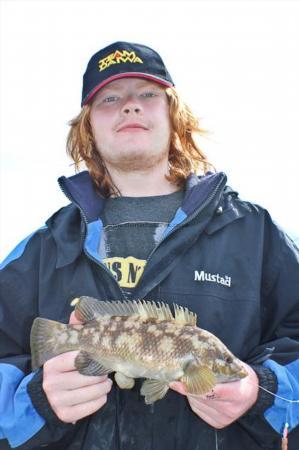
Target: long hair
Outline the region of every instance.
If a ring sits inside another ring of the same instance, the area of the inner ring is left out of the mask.
[[[198,118],[196,118],[190,109],[180,98],[177,92],[174,88],[168,88],[165,90],[169,104],[169,110],[172,130],[171,134],[169,154],[168,162],[169,166],[169,174],[165,175],[167,180],[181,187],[191,172],[200,173],[204,174],[213,167],[208,161],[206,156],[195,141],[195,134],[206,134],[206,130],[200,128]],[[97,148],[94,139],[90,122],[90,113],[91,107],[88,103],[82,109],[78,116],[71,120],[69,124],[71,127],[67,139],[67,152],[74,162],[77,170],[79,170],[81,163],[84,161],[98,192],[101,196],[108,197],[112,195],[121,195],[113,182]]]

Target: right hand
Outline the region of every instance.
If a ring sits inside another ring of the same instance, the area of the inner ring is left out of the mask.
[[[86,376],[79,373],[75,368],[74,361],[79,351],[72,351],[60,355],[49,360],[44,364],[43,373],[43,389],[53,410],[59,419],[67,423],[73,423],[99,410],[107,401],[107,395],[110,391],[112,386],[112,381],[106,376]],[[80,324],[72,312],[70,320],[70,324]]]

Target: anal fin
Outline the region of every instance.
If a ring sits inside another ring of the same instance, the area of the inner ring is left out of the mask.
[[[76,368],[81,374],[91,376],[99,376],[106,375],[111,372],[112,372],[112,370],[104,366],[102,362],[93,359],[93,355],[89,354],[89,353],[84,351],[80,351],[75,360],[75,366]]]
[[[169,388],[168,383],[167,383],[163,381],[151,379],[148,379],[143,382],[140,392],[145,398],[145,403],[147,404],[151,404],[158,400],[163,398],[166,394]]]

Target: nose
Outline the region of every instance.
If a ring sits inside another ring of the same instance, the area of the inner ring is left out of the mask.
[[[140,114],[142,110],[141,106],[137,100],[132,96],[129,96],[126,100],[122,108],[122,112],[124,115],[135,114]]]

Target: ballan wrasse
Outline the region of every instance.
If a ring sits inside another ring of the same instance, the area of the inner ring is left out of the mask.
[[[75,367],[82,374],[91,376],[108,374],[115,371],[114,379],[120,388],[129,389],[134,386],[135,378],[145,378],[141,388],[141,393],[145,398],[146,405],[164,397],[168,390],[170,381],[179,381],[183,383],[188,393],[201,395],[212,389],[216,384],[239,380],[248,374],[241,363],[216,336],[207,331],[196,326],[196,315],[185,308],[174,304],[174,315],[168,304],[145,301],[119,301],[105,302],[89,297],[81,297],[74,300],[76,317],[83,325],[68,325],[42,318],[36,318],[32,326],[31,335],[32,369],[35,370],[51,358],[65,352],[76,350],[80,351],[75,360]]]

